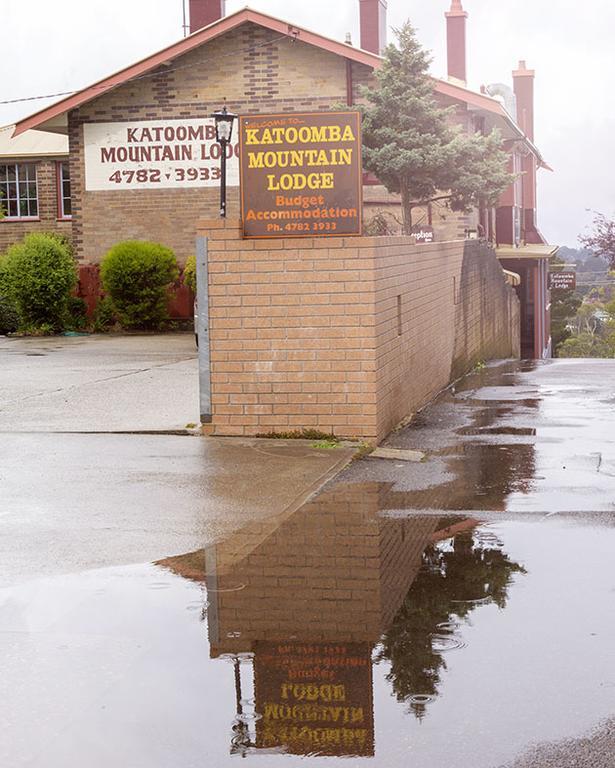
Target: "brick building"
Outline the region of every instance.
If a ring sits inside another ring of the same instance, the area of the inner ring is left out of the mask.
[[[343,103],[352,106],[360,97],[360,86],[372,83],[374,71],[380,66],[386,31],[386,0],[361,0],[361,48],[345,44],[247,8],[225,17],[223,0],[190,0],[191,34],[177,43],[19,122],[15,135],[34,129],[69,136],[72,215],[71,231],[77,257],[85,263],[97,264],[114,243],[129,238],[157,240],[174,249],[181,264],[193,250],[197,220],[213,217],[218,211],[218,157],[210,115],[224,104],[238,114],[325,110]],[[535,180],[537,168],[545,165],[529,130],[533,96],[527,76],[516,78],[520,116],[495,93],[471,91],[466,85],[466,14],[459,0],[453,0],[447,19],[449,79],[434,79],[434,92],[441,105],[455,107],[455,118],[467,131],[500,131],[511,155],[511,168],[527,174],[507,192],[497,210],[478,210],[465,216],[432,206],[424,210],[418,224],[433,226],[436,240],[445,241],[482,236],[492,243],[514,249],[514,255],[525,259],[521,265],[504,250],[505,266],[520,276],[525,355],[542,357],[549,352],[548,294],[546,288],[546,251],[520,250],[529,244],[540,246],[542,239],[535,225]],[[365,221],[381,210],[396,213],[400,201],[386,192],[376,179],[364,176]],[[237,147],[230,157],[228,218],[238,217]]]
[[[13,243],[22,239],[25,234],[32,232],[58,232],[70,237],[72,229],[68,142],[67,136],[33,130],[17,137],[12,137],[13,125],[0,129],[0,206],[6,215],[0,221],[0,254]]]

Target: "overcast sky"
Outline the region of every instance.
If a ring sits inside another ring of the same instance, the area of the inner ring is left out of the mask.
[[[555,172],[539,171],[539,224],[547,238],[555,244],[575,246],[590,217],[587,208],[611,214],[615,211],[613,172],[615,151],[615,57],[612,37],[615,26],[615,2],[607,0],[463,0],[470,17],[468,21],[468,68],[471,87],[494,82],[511,82],[511,72],[521,58],[536,71],[536,142]],[[79,88],[182,37],[182,0],[0,0],[0,21],[3,49],[0,66],[0,101]],[[348,30],[358,45],[358,0],[253,0],[250,6],[342,40]],[[433,74],[445,76],[445,14],[450,0],[389,0],[389,25],[394,27],[410,17],[424,46],[434,52]],[[11,123],[51,103],[43,101],[0,106],[0,124]],[[227,0],[228,14],[245,6],[245,0]]]

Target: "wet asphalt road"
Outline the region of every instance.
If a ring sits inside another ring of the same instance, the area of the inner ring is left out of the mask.
[[[403,518],[409,513],[437,514],[445,510],[489,521],[532,519],[548,521],[559,520],[610,532],[615,526],[615,360],[556,360],[497,365],[465,378],[419,415],[411,426],[388,437],[385,447],[425,452],[425,463],[417,464],[369,459],[342,472],[331,484],[375,480],[387,487],[382,505],[387,515]],[[523,757],[506,763],[506,768],[615,768],[615,720],[597,722],[578,738],[542,744],[539,738]],[[615,549],[609,548],[604,554],[611,565],[611,585],[606,606],[595,600],[592,611],[615,611]],[[602,673],[612,696],[611,712],[615,712],[615,650]],[[615,627],[611,623],[608,640],[615,649]]]
[[[235,515],[233,526],[224,527],[226,512],[206,503],[202,509],[203,536],[183,541],[172,536],[173,503],[186,480],[186,466],[197,483],[198,464],[170,442],[162,453],[148,442],[142,484],[128,473],[108,497],[131,513],[144,489],[157,516],[166,511],[156,540],[167,550],[132,561],[123,559],[112,534],[104,544],[104,567],[52,570],[45,579],[35,558],[31,572],[0,592],[0,765],[40,768],[123,765],[133,768],[226,768],[240,757],[268,768],[299,768],[303,766],[462,768],[614,768],[615,655],[615,361],[574,361],[498,365],[466,378],[387,441],[387,447],[423,451],[423,462],[368,458],[352,464],[299,509],[286,515],[268,515],[266,499],[257,515]],[[97,473],[93,461],[87,474],[76,460],[73,505]],[[19,488],[15,483],[1,520],[19,513]],[[62,484],[51,480],[63,462],[61,450],[45,472],[55,495]],[[96,501],[99,521],[105,521],[105,490]],[[46,495],[36,493],[39,520],[44,518]],[[7,458],[16,465],[21,449],[15,442]],[[175,481],[154,476],[174,465]],[[272,474],[287,466],[279,454]],[[216,515],[221,527],[210,536]]]

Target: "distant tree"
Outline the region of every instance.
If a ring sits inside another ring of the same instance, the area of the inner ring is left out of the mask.
[[[611,269],[615,269],[615,220],[607,218],[603,213],[595,213],[593,221],[593,230],[590,235],[581,236],[579,239],[583,246],[591,251],[596,255],[601,257],[608,261]]]
[[[363,91],[368,104],[363,107],[363,155],[365,167],[374,173],[390,192],[401,195],[404,233],[411,234],[413,208],[444,199],[453,210],[468,210],[482,203],[493,205],[514,179],[507,171],[507,154],[503,151],[500,135],[495,131],[487,136],[476,133],[468,135],[458,126],[453,126],[451,110],[439,108],[434,98],[433,82],[428,73],[430,58],[418,43],[413,26],[408,21],[397,32],[399,47],[391,43],[385,51],[383,64],[376,74],[377,86]]]
[[[608,338],[603,338],[594,334],[586,332],[582,332],[564,341],[560,347],[559,353],[559,357],[570,358],[615,358],[615,333],[610,335]]]

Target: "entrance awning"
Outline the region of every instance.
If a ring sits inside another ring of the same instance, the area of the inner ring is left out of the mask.
[[[498,259],[548,259],[555,255],[560,246],[545,244],[532,244],[518,247],[510,246],[500,246],[496,248],[496,254]]]
[[[515,272],[503,269],[506,281],[508,284],[514,287],[521,285],[521,276]]]

